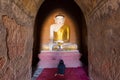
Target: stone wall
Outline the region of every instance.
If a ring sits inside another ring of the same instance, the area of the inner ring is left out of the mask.
[[[33,29],[35,16],[40,5],[41,4],[39,0],[5,0],[1,0],[0,3],[0,80],[30,80],[31,78],[31,69],[32,57],[33,39]],[[39,6],[35,5],[38,4],[39,4]]]
[[[120,70],[119,72],[120,65],[120,61],[119,63],[120,57],[120,49],[119,51],[120,45],[120,10],[120,0],[83,0],[75,0],[82,10],[85,16],[87,25],[88,35],[88,51],[89,71],[89,75],[91,80],[119,80],[120,78]]]
[[[118,0],[110,0],[101,5],[103,6],[97,6],[93,12],[91,12],[88,16],[89,19],[87,23],[88,27],[88,45],[89,51],[88,49],[89,65],[89,73],[91,80],[119,80],[120,78],[120,70],[119,72],[120,64],[120,49],[119,51],[120,45],[120,12],[120,1]]]

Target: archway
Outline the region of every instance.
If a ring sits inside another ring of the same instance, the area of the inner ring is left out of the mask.
[[[37,14],[35,22],[34,33],[34,40],[33,55],[32,68],[34,73],[34,67],[35,69],[39,60],[38,57],[38,55],[40,52],[41,51],[40,48],[42,44],[43,43],[44,43],[41,36],[43,36],[43,32],[42,32],[44,28],[43,26],[47,20],[48,19],[50,19],[50,16],[54,16],[56,14],[60,12],[63,12],[67,17],[68,15],[68,22],[69,24],[72,20],[75,26],[73,28],[75,33],[73,33],[75,37],[75,39],[72,39],[71,37],[71,41],[76,42],[77,42],[79,49],[80,53],[82,54],[82,58],[80,59],[83,63],[84,65],[88,66],[88,59],[87,38],[87,29],[83,13],[82,12],[76,3],[72,0],[54,0],[53,2],[49,0],[45,0],[41,6]]]

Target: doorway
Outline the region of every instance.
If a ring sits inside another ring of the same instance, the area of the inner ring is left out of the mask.
[[[41,36],[42,36],[44,32],[43,31],[44,27],[43,26],[46,20],[50,18],[48,17],[53,14],[53,15],[58,12],[61,11],[67,15],[69,19],[73,21],[73,25],[74,24],[77,26],[73,26],[75,30],[75,33],[74,33],[76,37],[74,37],[76,38],[70,41],[76,41],[76,44],[77,42],[79,52],[83,55],[82,56],[80,60],[81,60],[84,66],[88,67],[88,51],[87,36],[87,28],[84,15],[83,14],[80,8],[74,1],[75,0],[52,0],[54,1],[50,0],[45,0],[41,6],[40,7],[36,17],[34,29],[34,44],[33,48],[32,67],[32,72],[33,74],[37,66],[39,60],[38,55],[39,54],[41,50],[41,45],[45,42],[42,42],[43,40]],[[69,21],[68,22],[69,24]]]

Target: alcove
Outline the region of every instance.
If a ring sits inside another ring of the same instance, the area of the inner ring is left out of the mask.
[[[38,57],[39,52],[40,54],[41,49],[41,45],[45,43],[48,43],[49,41],[49,26],[52,22],[53,24],[53,20],[51,20],[55,15],[61,13],[65,15],[66,17],[66,23],[70,25],[71,27],[70,36],[71,34],[70,38],[70,42],[77,43],[78,47],[79,50],[82,55],[81,59],[80,59],[86,67],[87,65],[88,67],[88,56],[87,39],[87,29],[85,19],[83,14],[81,10],[78,5],[73,1],[75,0],[45,0],[41,6],[40,7],[36,17],[34,28],[34,40],[33,53],[33,57],[32,66],[33,72],[36,67],[39,60]]]

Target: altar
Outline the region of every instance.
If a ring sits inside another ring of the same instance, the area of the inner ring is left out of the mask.
[[[70,26],[66,24],[64,24],[65,22],[65,16],[61,15],[56,15],[54,19],[55,21],[55,23],[50,26],[50,30],[49,33],[50,31],[49,43],[45,44],[42,44],[41,47],[39,55],[38,53],[39,60],[38,67],[41,68],[57,68],[58,64],[60,60],[63,60],[66,67],[78,67],[82,66],[82,64],[80,60],[81,56],[82,56],[78,49],[77,42],[72,43],[70,38],[72,38],[72,36],[70,34]]]
[[[78,50],[74,50],[72,51],[41,51],[41,52],[38,56],[40,60],[38,64],[38,67],[41,68],[57,68],[57,66],[60,60],[62,59],[63,60],[65,65],[67,66],[65,67],[78,67],[82,66],[82,64],[80,60],[81,56],[81,55]]]

